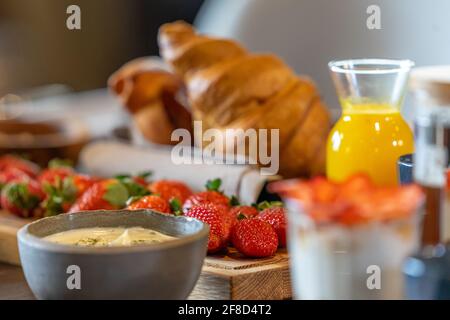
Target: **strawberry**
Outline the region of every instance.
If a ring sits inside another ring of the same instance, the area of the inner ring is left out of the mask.
[[[2,208],[16,215],[23,217],[30,217],[38,215],[39,207],[40,202],[44,199],[45,195],[41,189],[39,184],[34,180],[29,180],[27,181],[7,183],[2,190],[0,199]]]
[[[286,247],[286,227],[285,208],[277,206],[272,206],[261,211],[257,218],[270,224],[274,229],[276,233],[278,238],[278,242],[280,247]]]
[[[30,177],[24,172],[16,168],[12,167],[8,167],[1,171],[0,174],[0,189],[1,191],[2,187],[11,182],[16,181],[20,181],[29,180]]]
[[[251,218],[257,216],[259,212],[258,211],[255,207],[251,206],[238,205],[240,206],[235,206],[230,209],[229,212],[231,216],[237,218],[235,219],[244,218]]]
[[[68,167],[57,167],[55,168],[48,168],[42,171],[40,175],[38,176],[38,180],[41,185],[43,185],[47,183],[53,185],[59,184],[58,183],[58,181],[62,181],[67,177],[73,175],[74,173],[73,169]]]
[[[169,204],[166,200],[161,197],[154,195],[148,195],[140,198],[136,200],[131,202],[127,207],[128,210],[151,209],[162,213],[170,213],[171,211]]]
[[[94,210],[110,210],[119,209],[125,207],[127,201],[130,195],[126,186],[120,181],[116,179],[107,179],[95,183],[86,190],[75,202],[70,208],[69,213],[81,211]]]
[[[270,224],[262,220],[254,218],[249,219],[243,219],[238,222],[232,230],[231,239],[233,246],[241,253],[246,256],[251,257],[259,258],[272,256],[276,252],[278,245],[278,238],[276,233]]]
[[[46,194],[46,198],[42,205],[45,216],[50,216],[60,214],[68,211],[77,198],[78,198],[91,186],[99,180],[97,179],[86,175],[78,174],[73,174],[61,180],[59,177],[52,182],[54,183],[46,182],[42,183],[42,187]]]
[[[69,181],[70,179],[76,189],[77,190],[76,195],[77,198],[81,196],[87,189],[100,180],[99,178],[90,176],[89,175],[79,174],[75,174],[68,178]]]
[[[170,202],[173,198],[177,199],[182,203],[183,203],[192,195],[192,191],[187,185],[182,182],[174,180],[158,180],[149,185],[149,189],[151,192],[159,195],[166,200]]]
[[[67,177],[72,176],[75,172],[72,166],[72,162],[69,160],[65,160],[56,158],[49,161],[48,167],[41,172],[37,178],[41,185],[49,184],[53,185],[57,185]]]
[[[185,216],[195,218],[203,222],[208,224],[210,228],[208,246],[208,253],[213,253],[225,248],[228,242],[228,239],[230,235],[230,226],[227,220],[226,212],[224,207],[220,205],[216,205],[212,203],[201,203],[192,206],[189,211],[185,213]]]
[[[0,171],[4,171],[7,168],[15,168],[19,170],[20,170],[26,174],[31,177],[35,177],[38,173],[39,171],[39,167],[35,164],[27,160],[11,155],[2,155],[4,156],[0,156]]]
[[[191,196],[184,202],[183,207],[183,212],[187,212],[192,206],[203,203],[213,203],[217,205],[221,205],[228,209],[230,206],[230,199],[226,196],[219,190],[221,183],[221,179],[216,179],[214,180],[208,180],[206,187],[207,191],[200,192],[195,194]]]

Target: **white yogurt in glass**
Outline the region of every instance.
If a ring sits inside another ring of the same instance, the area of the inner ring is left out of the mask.
[[[291,273],[294,295],[296,299],[399,299],[403,298],[403,286],[402,265],[405,258],[418,248],[420,239],[418,226],[419,218],[417,214],[407,220],[397,220],[389,222],[376,222],[352,226],[345,226],[338,223],[317,224],[305,214],[301,213],[297,203],[288,201],[288,247],[290,254]]]

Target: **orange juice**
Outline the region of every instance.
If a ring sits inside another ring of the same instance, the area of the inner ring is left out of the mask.
[[[351,104],[342,100],[343,114],[329,135],[327,147],[327,175],[331,180],[340,181],[357,172],[366,172],[376,184],[384,186],[398,185],[397,166],[397,160],[401,155],[412,153],[414,149],[413,135],[411,129],[402,117],[397,107],[386,104],[369,103],[365,104]]]

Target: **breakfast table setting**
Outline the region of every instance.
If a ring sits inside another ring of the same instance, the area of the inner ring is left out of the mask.
[[[450,120],[450,66],[416,67],[412,60],[380,58],[330,60],[327,67],[341,107],[339,114],[328,106],[313,75],[300,75],[276,54],[252,52],[236,40],[206,35],[182,20],[161,24],[157,38],[160,56],[134,58],[112,73],[104,89],[2,103],[0,112],[0,300],[130,299],[143,300],[350,300],[449,299],[450,229],[448,152]],[[406,95],[417,103],[411,119],[406,120],[401,110]]]

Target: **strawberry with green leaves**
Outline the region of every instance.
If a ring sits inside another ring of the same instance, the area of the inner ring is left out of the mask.
[[[70,208],[69,213],[81,211],[96,210],[112,210],[124,208],[130,196],[129,189],[123,182],[117,179],[107,179],[95,183],[86,190],[75,202]]]
[[[21,181],[11,182],[5,185],[1,192],[0,200],[2,208],[16,215],[24,218],[38,216],[39,214],[39,206],[45,195],[41,189],[40,185],[34,180],[30,180],[26,181]]]
[[[51,183],[47,182],[42,184],[42,188],[46,194],[46,198],[42,204],[42,208],[44,209],[44,216],[51,216],[67,212],[76,200],[90,187],[94,184],[99,181],[98,179],[90,176],[79,174],[73,174],[62,179],[64,180],[56,179]]]
[[[258,207],[261,211],[257,218],[268,223],[272,226],[276,233],[278,237],[279,247],[286,247],[286,213],[284,208],[282,202],[277,201],[269,202],[266,201],[259,204]]]
[[[207,190],[205,191],[194,194],[185,201],[183,205],[183,212],[187,213],[192,206],[204,203],[212,203],[216,205],[220,205],[225,207],[227,210],[230,206],[230,199],[220,191],[221,182],[220,178],[212,180],[208,180],[205,186]]]
[[[47,168],[42,171],[37,178],[39,182],[42,185],[46,184],[57,185],[67,177],[71,176],[76,173],[71,165],[71,162],[67,160],[57,159],[52,159],[49,163]]]
[[[255,216],[259,213],[256,207],[253,206],[241,205],[237,197],[233,195],[230,199],[229,204],[230,202],[231,208],[227,211],[228,219],[228,220],[230,224],[230,229],[234,227],[234,226],[238,221],[239,220],[245,218],[250,218]]]
[[[7,184],[14,181],[26,181],[30,179],[30,177],[24,172],[20,170],[13,167],[9,167],[0,172],[0,190]]]

